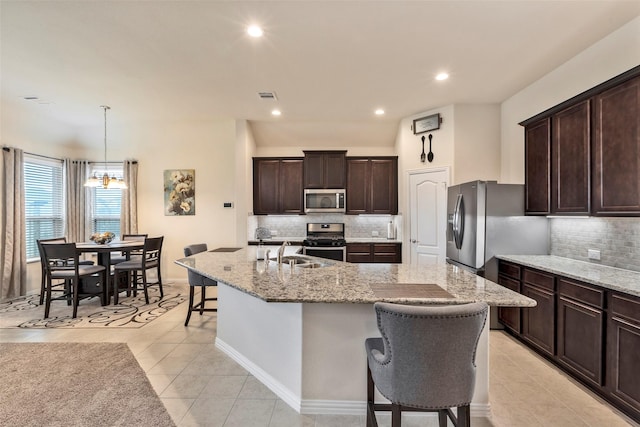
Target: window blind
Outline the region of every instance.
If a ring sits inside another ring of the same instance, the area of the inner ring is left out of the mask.
[[[64,190],[63,173],[63,164],[61,160],[44,158],[25,154],[23,174],[24,175],[25,197],[26,247],[27,259],[39,258],[36,240],[60,237],[64,236],[64,211],[63,194]]]

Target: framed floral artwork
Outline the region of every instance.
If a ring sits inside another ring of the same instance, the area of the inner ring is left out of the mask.
[[[181,170],[164,170],[164,194],[165,216],[188,215],[195,215],[196,210],[195,201],[195,170],[191,169],[185,169]]]

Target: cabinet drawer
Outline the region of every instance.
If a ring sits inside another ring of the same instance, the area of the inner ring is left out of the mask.
[[[350,253],[369,253],[371,252],[371,248],[369,243],[351,243],[347,244],[347,252]]]
[[[632,296],[614,293],[610,293],[609,310],[610,314],[628,319],[640,323],[640,299]]]
[[[598,308],[604,308],[604,299],[605,291],[600,289],[593,288],[585,284],[568,280],[564,278],[558,278],[559,295],[562,297],[566,297]]]
[[[515,292],[521,293],[520,286],[520,282],[509,277],[503,276],[505,275],[500,275],[498,279],[498,284],[507,288]]]
[[[552,292],[555,290],[554,281],[554,276],[550,275],[537,271],[525,268],[523,272],[523,281],[530,284],[534,285],[538,287]]]
[[[504,261],[500,261],[499,266],[499,273],[512,278],[519,280],[521,272],[521,266]]]

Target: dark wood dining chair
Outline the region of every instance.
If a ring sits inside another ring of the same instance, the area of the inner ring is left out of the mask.
[[[132,256],[138,256],[142,255],[142,250],[134,250],[127,252],[123,252],[119,255],[112,255],[110,259],[110,264],[113,265],[126,261],[130,260]],[[144,241],[148,236],[148,234],[122,234],[121,239],[123,241]]]
[[[41,284],[39,304],[40,305],[44,304],[45,288],[47,281],[47,273],[46,262],[41,244],[60,243],[66,243],[66,237],[57,237],[59,238],[42,239],[36,240],[41,263]],[[69,293],[69,285],[68,281],[59,282],[55,281],[59,283],[52,283],[53,291],[60,291]],[[79,260],[79,265],[92,265],[95,263],[91,260]],[[69,306],[71,303],[71,297],[68,300]],[[65,289],[60,289],[64,286]]]
[[[218,282],[188,269],[188,281],[190,286],[189,303],[187,316],[184,325],[187,327],[193,310],[197,310],[201,316],[205,312],[217,312],[217,308],[211,307],[205,307],[205,301],[217,301],[217,297],[206,297],[206,289],[210,286],[217,286]],[[199,244],[194,244],[184,247],[184,255],[188,256],[207,251],[208,248],[206,244],[203,243]],[[201,294],[200,302],[194,305],[194,295],[195,287],[199,287]]]
[[[119,263],[114,266],[114,289],[114,304],[118,304],[118,298],[119,292],[124,291],[119,286],[121,273],[125,275],[127,286],[126,290],[136,296],[139,289],[144,292],[146,304],[149,304],[148,287],[154,285],[158,285],[161,299],[164,295],[163,292],[161,274],[161,256],[163,240],[163,236],[152,238],[146,238],[144,242],[144,246],[140,257],[135,257],[130,260]],[[156,269],[156,281],[149,283],[147,275],[147,270]]]
[[[105,267],[98,265],[80,265],[79,260],[79,253],[76,249],[75,243],[41,243],[46,266],[45,301],[45,318],[49,317],[50,307],[52,300],[71,300],[73,305],[73,318],[77,317],[78,304],[81,298],[99,296],[103,305],[107,304],[107,276]],[[54,298],[52,294],[53,282],[58,280],[66,283],[63,295]]]

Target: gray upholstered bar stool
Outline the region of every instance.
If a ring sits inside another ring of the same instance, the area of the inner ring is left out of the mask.
[[[188,279],[190,287],[189,302],[188,312],[185,322],[185,326],[188,326],[192,311],[198,310],[201,316],[205,311],[210,312],[217,312],[217,308],[205,308],[205,301],[217,301],[217,297],[206,297],[206,288],[210,286],[217,286],[217,281],[208,278],[195,272],[188,270]],[[184,252],[185,256],[190,256],[199,253],[207,251],[208,248],[206,244],[203,243],[199,244],[194,244],[184,247]],[[200,302],[194,305],[194,293],[195,287],[201,287],[201,297]]]
[[[392,427],[400,427],[402,411],[438,412],[440,427],[447,426],[447,416],[459,427],[468,427],[470,423],[470,407],[475,385],[475,354],[480,335],[485,323],[488,307],[486,303],[481,302],[461,305],[441,306],[417,306],[383,303],[375,303],[378,326],[383,338],[370,338],[365,341],[368,365],[367,404],[367,427],[378,427],[374,411],[392,411]],[[374,402],[374,386],[392,404],[378,404]],[[457,417],[453,414],[452,407],[457,407]]]

